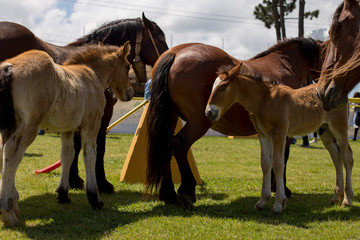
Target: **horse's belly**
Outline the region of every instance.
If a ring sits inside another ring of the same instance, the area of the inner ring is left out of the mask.
[[[73,108],[71,109],[67,108],[69,109],[64,109],[50,110],[41,125],[41,128],[46,130],[53,131],[73,131],[78,129],[81,124],[83,117],[83,108]]]
[[[309,133],[316,132],[322,124],[323,123],[323,119],[320,117],[315,117],[314,115],[308,115],[313,117],[311,119],[311,117],[303,121],[299,122],[297,121],[291,122],[289,128],[288,132],[288,136],[303,136]]]

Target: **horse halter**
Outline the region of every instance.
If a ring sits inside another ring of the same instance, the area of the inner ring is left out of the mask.
[[[134,62],[137,63],[141,61],[140,54],[141,50],[141,46],[143,37],[141,30],[140,32],[137,32],[136,39],[135,51],[135,55]],[[160,56],[158,49],[156,45],[153,37],[150,30],[147,28],[146,28],[149,34],[151,41],[156,52],[158,57]]]

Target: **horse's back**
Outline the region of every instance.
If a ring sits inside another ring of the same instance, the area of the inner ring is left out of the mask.
[[[216,73],[219,67],[223,65],[235,65],[234,59],[222,50],[212,46],[198,43],[191,43],[177,46],[168,50],[167,52],[171,52],[176,54],[176,56],[169,73],[169,77],[168,84],[170,96],[175,106],[185,120],[194,116],[195,115],[204,115],[204,112],[207,100],[210,95],[212,86],[216,78]]]
[[[38,48],[36,36],[28,29],[22,25],[10,22],[0,22],[0,61],[10,58],[30,49],[36,49]]]

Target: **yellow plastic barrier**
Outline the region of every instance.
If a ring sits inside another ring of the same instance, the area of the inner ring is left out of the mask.
[[[360,98],[347,98],[349,99],[349,103],[360,103]],[[360,107],[360,105],[353,105],[349,104],[349,107]]]

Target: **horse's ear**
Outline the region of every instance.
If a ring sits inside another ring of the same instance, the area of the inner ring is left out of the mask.
[[[146,18],[144,12],[142,12],[142,20],[146,28],[148,28],[150,30],[154,29],[152,22],[148,19]]]
[[[242,67],[243,63],[242,62],[236,66],[232,69],[230,71],[228,75],[229,79],[233,79],[238,76]]]
[[[122,55],[126,58],[130,53],[131,48],[130,41],[127,41],[122,47],[120,51],[122,51]]]
[[[100,47],[104,46],[103,42],[99,41],[98,44],[99,48]]]

